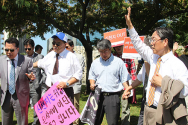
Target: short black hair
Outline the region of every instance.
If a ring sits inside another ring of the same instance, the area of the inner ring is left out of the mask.
[[[26,39],[24,42],[24,46],[27,45],[31,45],[34,49],[35,44],[33,40],[31,39]]]
[[[38,51],[40,48],[42,51],[43,47],[40,45],[36,45],[35,47],[35,51]]]
[[[15,43],[17,48],[19,48],[19,41],[15,38],[12,37],[8,38],[5,42],[5,46],[6,44],[7,43]]]
[[[74,46],[74,44],[72,40],[71,39],[67,39],[67,42],[70,46]]]
[[[157,29],[156,27],[154,31],[156,31],[159,36],[161,39],[161,40],[168,39],[168,45],[170,49],[173,49],[174,40],[172,39],[174,39],[174,35],[173,31],[169,28],[165,27],[157,27]]]

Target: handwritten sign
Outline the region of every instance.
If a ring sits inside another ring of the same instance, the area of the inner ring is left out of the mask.
[[[124,44],[124,38],[127,37],[127,33],[126,28],[124,28],[122,29],[116,30],[104,33],[104,39],[106,39],[110,40],[110,41],[112,45],[112,47],[119,46]]]
[[[133,59],[137,59],[141,58],[141,57],[136,50],[133,45],[131,41],[130,37],[125,37],[124,40],[124,47],[123,51],[122,58]],[[144,36],[140,36],[140,38],[144,43]]]
[[[42,125],[67,125],[71,123],[76,120],[80,116],[78,112],[75,108],[70,100],[66,94],[63,89],[57,89],[56,86],[58,83],[58,82],[54,84],[43,96],[34,106],[35,111],[38,117],[41,124]]]

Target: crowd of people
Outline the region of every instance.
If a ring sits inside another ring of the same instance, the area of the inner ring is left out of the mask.
[[[177,43],[174,44],[173,39],[173,31],[168,28],[159,27],[155,29],[151,37],[152,38],[146,38],[147,44],[142,42],[131,21],[131,7],[128,8],[128,13],[125,18],[131,40],[136,50],[141,56],[143,58],[143,62],[141,70],[137,72],[134,59],[122,59],[123,45],[111,46],[111,42],[107,39],[103,39],[97,42],[97,49],[101,56],[93,61],[89,70],[89,74],[88,79],[90,83],[90,88],[93,92],[97,86],[101,88],[101,90],[96,117],[95,125],[101,125],[105,113],[108,125],[118,125],[118,121],[121,113],[121,125],[130,125],[130,109],[128,99],[132,90],[133,94],[132,98],[135,103],[135,88],[143,82],[143,96],[138,124],[139,125],[187,125],[187,107],[188,99],[184,98],[188,95],[188,72],[187,68],[188,62],[188,57],[186,54],[179,57],[175,57],[175,51],[177,48]],[[53,47],[46,56],[41,55],[42,47],[39,45],[35,46],[35,42],[31,39],[27,39],[23,42],[26,54],[26,56],[19,54],[19,41],[15,38],[8,38],[5,42],[5,49],[6,55],[0,56],[1,63],[0,67],[1,89],[1,107],[2,125],[13,125],[13,113],[15,112],[18,125],[28,125],[28,106],[31,99],[34,106],[45,93],[55,82],[50,79],[52,75],[61,75],[61,80],[57,86],[57,88],[64,90],[70,100],[78,111],[79,113],[79,104],[82,82],[81,80],[85,65],[83,56],[74,51],[74,44],[72,40],[68,39],[64,33],[59,32],[52,36],[53,40]],[[40,125],[39,118],[34,110],[33,125]],[[79,118],[70,124],[79,125]],[[122,105],[122,112],[120,112],[120,108]],[[114,53],[112,53],[112,49],[114,49]],[[188,47],[186,46],[186,51]]]

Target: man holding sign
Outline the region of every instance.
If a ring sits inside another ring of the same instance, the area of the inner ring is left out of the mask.
[[[97,42],[97,48],[100,54],[100,57],[93,61],[89,72],[90,88],[93,92],[95,90],[95,86],[98,85],[99,88],[102,88],[101,92],[100,101],[98,106],[96,122],[95,125],[99,125],[101,124],[103,119],[104,113],[106,113],[106,117],[107,119],[108,125],[118,125],[118,121],[120,113],[120,93],[123,89],[123,87],[127,88],[128,86],[128,80],[130,80],[130,77],[128,72],[124,63],[121,59],[114,56],[111,52],[111,42],[106,39]]]
[[[53,82],[52,83],[52,78],[53,76],[57,76],[56,78],[60,79],[62,81],[58,81],[59,83],[57,86],[57,88],[61,89],[63,88],[65,92],[73,104],[74,96],[74,94],[72,86],[74,86],[72,85],[80,80],[81,80],[82,74],[82,70],[81,66],[74,53],[70,52],[71,51],[66,50],[67,37],[64,33],[60,32],[59,32],[52,36],[53,40],[53,50],[55,51],[52,51],[46,55],[43,59],[41,59],[37,62],[33,64],[33,67],[37,67],[42,68],[44,69],[46,74],[47,74],[46,83],[47,86],[50,87],[57,81]]]

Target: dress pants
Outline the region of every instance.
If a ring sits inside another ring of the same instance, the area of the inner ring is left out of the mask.
[[[17,97],[16,92],[12,95],[7,91],[5,99],[3,104],[1,108],[2,124],[3,125],[13,125],[13,114],[15,110],[15,112],[17,121],[17,125],[28,125],[28,106],[24,107],[21,107],[20,103]],[[29,101],[28,99],[28,103],[29,105]]]
[[[37,91],[35,88],[33,83],[31,83],[29,84],[30,90],[30,98],[31,96],[33,106],[39,101],[41,94],[40,87]],[[34,117],[34,123],[33,121],[32,125],[40,125],[40,123],[37,115],[34,109],[34,114],[33,119]]]
[[[41,97],[44,95],[49,88],[45,83],[41,83]]]
[[[122,109],[121,114],[122,112],[121,117],[121,125],[130,125],[130,107],[128,101],[128,99],[123,100],[122,97],[124,91],[122,91],[121,94],[121,103]]]
[[[138,124],[136,125],[143,125],[144,111],[145,100],[143,98],[142,100],[140,114],[138,120]]]
[[[74,94],[74,106],[77,110],[79,113],[79,105],[80,93],[76,93],[78,94]],[[79,118],[72,123],[79,125]]]
[[[149,107],[145,104],[144,111],[144,125],[157,125],[156,122],[155,118],[156,114],[156,112],[157,110],[153,108]]]
[[[97,112],[95,125],[99,125],[101,124],[103,119],[104,113],[106,113],[106,117],[108,125],[118,125],[118,121],[120,114],[120,101],[119,94],[109,95],[105,96],[102,92],[100,98],[100,103],[99,103]]]
[[[68,87],[70,88],[64,88],[64,90],[68,97],[74,106],[74,92],[72,87]],[[73,125],[73,123],[69,124],[72,125]]]

